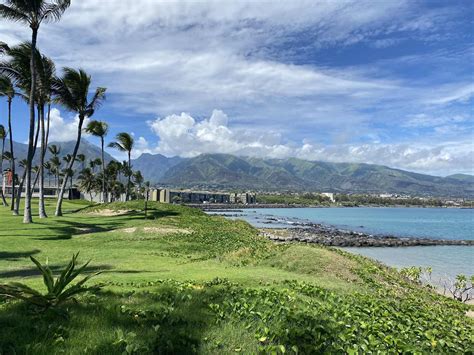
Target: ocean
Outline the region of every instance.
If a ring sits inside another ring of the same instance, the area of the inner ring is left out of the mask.
[[[241,212],[231,211],[222,213],[229,217],[243,219],[257,227],[277,228],[282,227],[290,227],[295,221],[307,221],[329,225],[344,229],[364,232],[368,234],[381,235],[391,235],[403,237],[417,237],[474,240],[474,209],[434,208],[388,208],[362,207],[360,208],[309,208],[245,209]],[[360,248],[344,248],[345,250],[372,258],[394,267],[420,266],[433,268],[433,277],[437,279],[454,278],[457,274],[474,275],[474,246],[421,246],[398,248],[388,247]]]

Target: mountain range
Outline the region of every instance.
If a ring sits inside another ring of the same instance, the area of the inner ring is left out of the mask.
[[[203,154],[193,158],[167,157],[160,154],[143,153],[139,158],[132,160],[133,169],[141,171],[145,178],[153,183],[171,187],[183,188],[233,190],[282,191],[318,191],[348,193],[389,193],[427,196],[474,197],[474,175],[458,174],[445,177],[441,177],[411,172],[379,165],[358,163],[335,163],[303,160],[294,158],[284,159],[269,159],[249,157],[239,157],[227,154]],[[100,148],[84,139],[81,143],[80,153],[85,154],[88,159],[100,158]],[[15,142],[16,155],[18,160],[26,157],[27,145]],[[61,148],[61,156],[73,151],[74,142],[55,143]],[[114,160],[112,156],[106,153],[106,161]]]
[[[411,172],[379,165],[351,163],[334,163],[302,160],[294,158],[284,159],[268,159],[236,156],[225,154],[203,154],[193,158],[167,158],[162,155],[144,154],[132,162],[136,168],[140,169],[147,180],[169,186],[202,189],[289,191],[318,191],[348,193],[387,193],[432,196],[474,197],[474,176],[461,174],[444,177],[433,176]]]

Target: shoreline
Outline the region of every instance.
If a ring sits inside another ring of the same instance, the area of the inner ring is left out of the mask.
[[[183,204],[186,206],[200,209],[204,211],[209,211],[218,212],[219,210],[226,211],[232,210],[253,209],[278,208],[292,208],[290,209],[299,208],[421,208],[419,209],[428,208],[451,209],[474,209],[474,207],[456,206],[441,206],[427,205],[423,206],[417,205],[363,205],[348,206],[340,205],[315,205],[293,204]]]
[[[333,225],[312,222],[304,220],[281,218],[277,218],[273,216],[267,216],[265,221],[260,223],[269,225],[266,227],[257,227],[261,234],[272,241],[282,243],[287,243],[291,242],[317,244],[326,246],[341,247],[401,247],[424,246],[474,246],[474,240],[450,239],[444,239],[425,237],[402,236],[383,234],[372,234],[354,230],[340,228]],[[241,216],[237,212],[244,212],[240,209],[216,209],[207,211],[226,218],[237,218]],[[274,223],[278,223],[281,226],[270,226]]]
[[[302,227],[264,228],[258,228],[261,234],[267,238],[275,242],[284,243],[294,242],[316,244],[327,246],[340,247],[399,247],[422,246],[474,246],[474,240],[457,240],[411,237],[402,237],[387,235],[375,235],[354,231],[341,229],[320,224],[309,223]]]

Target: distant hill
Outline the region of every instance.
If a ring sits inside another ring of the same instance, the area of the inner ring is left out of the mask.
[[[463,174],[453,174],[455,175],[450,175],[445,178],[452,179],[453,179],[466,182],[473,183],[474,183],[474,177],[473,175]]]
[[[133,169],[141,171],[146,179],[154,183],[172,187],[205,189],[275,191],[320,191],[346,193],[392,193],[427,196],[465,197],[474,198],[474,175],[456,174],[444,178],[411,172],[379,165],[348,163],[334,163],[315,161],[308,161],[294,158],[286,159],[267,159],[235,156],[226,154],[205,154],[192,158],[168,157],[158,154],[142,154],[139,158],[132,160]],[[88,159],[100,158],[100,148],[84,139],[81,143],[80,153],[85,154]],[[18,161],[26,157],[27,145],[14,142]],[[53,143],[61,147],[61,156],[72,152],[74,142]],[[106,162],[115,159],[106,153]],[[37,164],[37,156],[34,163]]]
[[[168,158],[160,154],[153,155],[148,153],[144,153],[139,158],[132,160],[132,166],[134,170],[139,170],[143,173],[146,172],[147,179],[151,181],[156,182],[160,181],[168,170],[181,162],[183,159],[179,157]]]
[[[286,159],[268,159],[241,157],[224,154],[205,154],[192,158],[185,159],[177,158],[167,158],[148,154],[145,158],[141,157],[135,161],[147,161],[139,167],[146,179],[177,187],[201,188],[266,190],[319,191],[362,193],[394,193],[416,195],[467,197],[474,197],[474,184],[470,175],[443,177],[420,174],[373,164],[335,163],[308,161],[294,158]],[[159,169],[159,175],[154,172]],[[157,167],[160,163],[162,168]]]

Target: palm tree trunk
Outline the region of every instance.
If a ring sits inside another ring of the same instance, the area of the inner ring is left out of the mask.
[[[19,187],[16,198],[15,204],[15,208],[13,212],[13,215],[19,215],[19,206],[21,201],[22,191],[24,185],[26,180],[27,173],[26,166],[25,167],[25,168],[22,179],[21,184]],[[37,127],[34,139],[33,148],[33,153],[31,159],[32,162],[37,148],[38,139],[39,137],[40,125],[40,121],[38,118],[38,127]],[[26,188],[25,191],[25,204],[29,197],[30,201],[30,207],[31,207],[31,203],[32,191],[30,186],[29,192]],[[30,180],[31,178],[31,169],[30,171]],[[25,220],[24,223],[26,223]],[[30,210],[31,213],[31,208]]]
[[[127,178],[126,198],[126,201],[129,201],[130,192],[130,188],[131,172],[131,153],[129,150],[128,155],[128,166],[129,170]]]
[[[19,183],[18,189],[17,191],[17,195],[15,200],[15,204],[13,214],[15,215],[19,215],[19,211],[21,199],[22,190],[24,185],[26,174],[26,168],[23,173],[23,175]]]
[[[102,167],[102,202],[105,203],[106,201],[105,181],[105,169],[104,150],[104,138],[105,137],[101,136],[101,149]]]
[[[11,203],[11,208],[12,212],[14,210],[15,198],[15,165],[14,150],[13,145],[12,124],[12,119],[11,115],[12,109],[12,100],[10,97],[8,100],[8,120],[10,147],[11,158],[10,163],[10,168],[12,176],[12,183],[11,190],[12,188]]]
[[[35,101],[36,79],[36,71],[35,56],[38,28],[32,28],[32,33],[31,54],[30,63],[31,83],[29,99],[30,123],[27,162],[25,167],[26,171],[26,182],[25,203],[23,223],[32,223],[31,200],[31,172],[33,156],[34,152],[33,148],[35,117]]]
[[[45,111],[44,105],[41,105],[40,110],[40,118],[41,140],[41,147],[39,167],[38,176],[39,174],[39,218],[47,218],[45,207],[44,196],[44,160],[47,148],[46,144],[46,136],[44,118]]]
[[[83,121],[84,121],[84,116],[79,115],[79,120],[77,137],[77,139],[72,156],[71,160],[68,164],[66,171],[72,171],[74,163],[76,159],[76,156],[78,152],[81,141]],[[62,183],[60,192],[58,198],[55,214],[56,217],[62,216],[62,209],[63,195],[66,188],[68,178],[64,178]]]
[[[3,180],[3,158],[5,143],[5,136],[2,140],[2,146],[0,156],[0,174],[2,174],[2,182]],[[8,206],[8,204],[5,198],[3,191],[3,187],[4,186],[0,187],[0,195],[2,202],[3,206]]]
[[[50,122],[51,105],[49,102],[48,106],[47,123],[46,127],[45,144],[45,148],[44,153],[46,154],[48,143],[49,145],[49,140]]]

